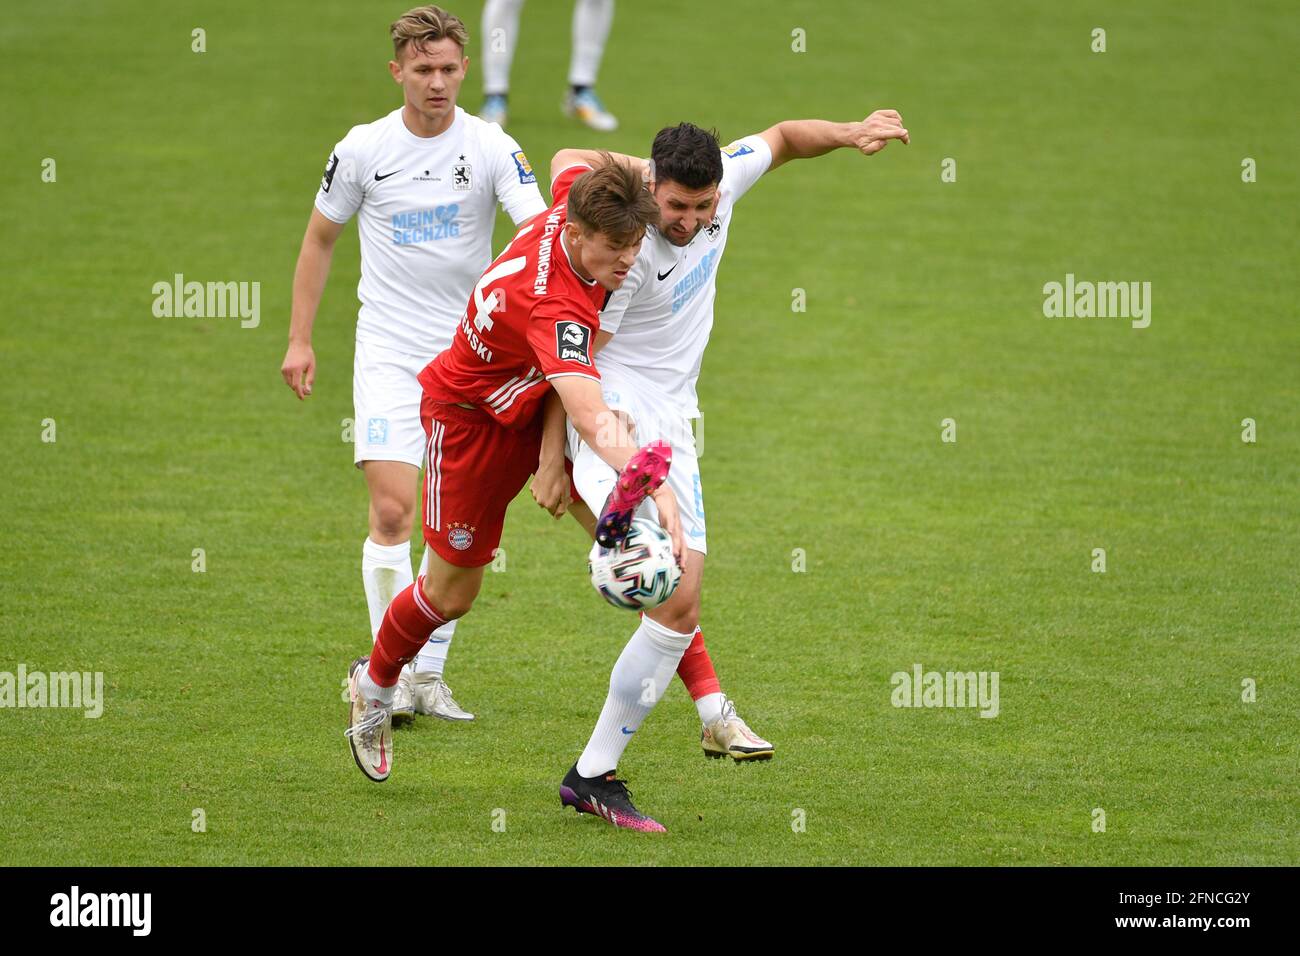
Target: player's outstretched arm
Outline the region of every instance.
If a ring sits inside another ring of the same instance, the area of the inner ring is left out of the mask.
[[[910,141],[910,137],[897,110],[876,110],[860,122],[838,123],[821,120],[788,120],[774,125],[760,134],[772,152],[772,160],[769,171],[792,159],[814,158],[839,148],[854,148],[869,156],[881,151],[890,140],[901,140],[906,146]]]
[[[575,165],[587,165],[595,168],[602,164],[604,154],[615,161],[624,163],[640,174],[644,181],[648,176],[648,160],[620,153],[588,149],[566,148],[558,151],[553,157],[551,163],[551,182],[565,169]]]
[[[550,378],[551,385],[559,395],[565,411],[583,441],[604,461],[620,473],[637,449],[624,421],[605,404],[599,383],[594,379],[578,375],[564,375]],[[680,563],[684,558],[684,541],[676,498],[666,482],[652,496],[658,510],[660,522],[673,540],[674,553]]]
[[[328,219],[318,209],[313,209],[300,251],[294,275],[289,343],[281,369],[283,379],[301,400],[311,394],[315,373],[315,360],[311,342],[315,317],[328,275],[334,246],[345,225]]]

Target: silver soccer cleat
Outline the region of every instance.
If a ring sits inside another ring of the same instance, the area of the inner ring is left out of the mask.
[[[356,766],[372,781],[381,782],[387,779],[391,771],[392,759],[391,709],[376,700],[368,700],[360,693],[358,682],[361,674],[368,664],[368,657],[355,659],[349,670],[349,719],[346,734]]]
[[[413,721],[416,714],[412,672],[410,664],[401,669],[393,701],[392,720],[395,725]]]
[[[734,703],[728,698],[724,698],[722,717],[702,728],[701,745],[706,757],[717,759],[730,755],[735,761],[771,759],[774,755],[774,745],[755,734],[737,713]]]
[[[416,712],[423,715],[434,716],[445,720],[463,722],[475,720],[475,715],[462,709],[454,699],[447,683],[438,675],[431,673],[421,673],[417,672],[413,675],[412,688]]]

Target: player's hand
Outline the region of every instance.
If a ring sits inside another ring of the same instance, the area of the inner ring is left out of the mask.
[[[910,143],[910,136],[902,121],[900,114],[893,110],[877,110],[852,129],[850,136],[854,146],[865,155],[870,156],[884,149],[891,139],[902,141],[906,145]]]
[[[301,401],[311,394],[315,375],[316,364],[313,350],[311,345],[290,342],[280,371],[285,382],[295,393]]]
[[[664,484],[651,496],[658,511],[660,524],[673,540],[673,552],[679,567],[685,569],[684,560],[685,554],[684,539],[676,497],[668,485]]]
[[[534,476],[530,489],[532,496],[539,506],[545,509],[557,519],[563,516],[572,499],[570,492],[569,478],[564,468],[560,467],[540,468]]]

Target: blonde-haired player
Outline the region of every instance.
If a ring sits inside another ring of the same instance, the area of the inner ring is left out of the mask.
[[[435,5],[411,9],[390,26],[395,55],[387,67],[404,94],[401,107],[374,122],[353,127],[330,154],[295,269],[289,345],[280,372],[300,400],[312,394],[317,368],[311,343],[313,326],[337,239],[349,220],[357,217],[361,249],[360,299],[353,378],[355,464],[364,471],[369,497],[369,532],[362,551],[362,576],[373,639],[392,597],[413,583],[410,538],[418,500],[420,467],[425,457],[426,436],[420,421],[420,371],[451,342],[472,287],[492,259],[491,240],[498,202],[518,225],[547,207],[525,154],[509,134],[456,106],[468,66],[468,33],[461,19]],[[450,620],[403,673],[394,712],[400,718],[419,712],[454,720],[474,719],[454,699],[441,674],[456,623]]]

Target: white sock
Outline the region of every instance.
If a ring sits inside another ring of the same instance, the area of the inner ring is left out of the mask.
[[[569,83],[575,86],[594,86],[612,22],[614,10],[614,0],[576,0],[572,20],[572,47]]]
[[[505,95],[508,91],[510,70],[518,36],[520,16],[524,0],[486,0],[482,16],[481,58],[485,95]]]
[[[448,654],[451,641],[455,632],[457,621],[453,619],[435,630],[427,642],[419,651],[412,666],[415,673],[432,673],[438,676],[442,675]]]
[[[386,546],[378,544],[368,537],[363,546],[362,573],[372,632],[372,640],[377,639],[377,634],[389,605],[395,596],[414,582],[410,560],[410,544],[409,540],[396,545]]]
[[[457,621],[453,619],[435,630],[426,643],[417,654],[413,663],[409,665],[413,673],[433,673],[441,677],[449,651],[450,643],[456,629]],[[426,545],[418,575],[425,575],[428,571],[431,549]]]
[[[609,693],[591,737],[577,764],[578,773],[586,778],[616,770],[618,761],[632,736],[671,682],[682,656],[694,637],[694,631],[683,634],[665,628],[646,616],[641,621],[617,660],[611,673]]]
[[[698,713],[702,723],[706,726],[720,719],[722,715],[722,708],[725,695],[719,692],[705,695],[695,701]]]
[[[363,698],[373,701],[377,700],[386,706],[391,706],[394,700],[397,684],[387,687],[383,687],[377,684],[370,675],[368,666],[358,680],[358,690]]]

